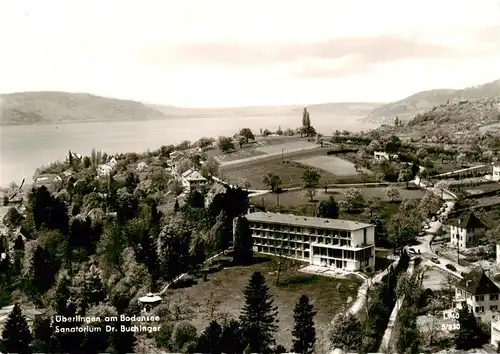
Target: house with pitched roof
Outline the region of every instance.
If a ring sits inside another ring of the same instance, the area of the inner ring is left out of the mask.
[[[204,187],[205,187],[207,183],[207,179],[201,175],[198,171],[190,169],[181,174],[181,178],[182,184],[191,191],[194,190],[200,190]]]
[[[473,270],[462,278],[455,286],[455,305],[458,310],[467,306],[470,312],[484,321],[490,321],[495,318],[500,306],[499,293],[500,295],[500,288],[488,277],[483,269],[478,268]]]
[[[486,225],[471,211],[466,211],[454,219],[451,220],[450,225],[451,244],[453,247],[466,248],[471,247],[475,245],[477,241],[477,237],[482,234],[486,231]]]

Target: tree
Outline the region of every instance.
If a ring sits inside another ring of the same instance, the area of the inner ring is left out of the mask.
[[[177,197],[178,196],[184,191],[184,187],[179,179],[172,179],[169,184],[169,190],[173,195]]]
[[[390,220],[389,227],[390,225],[389,239],[396,248],[411,244],[415,241],[421,227],[422,217],[418,209],[418,204],[412,201],[410,202],[406,201],[401,204],[397,213],[393,214]]]
[[[363,335],[362,325],[357,317],[350,313],[345,315],[341,314],[337,315],[336,319],[333,321],[334,325],[330,335],[330,340],[334,348],[338,348],[347,351],[357,351],[361,347]]]
[[[32,256],[31,261],[30,267],[32,288],[33,292],[32,294],[35,299],[49,290],[52,285],[54,281],[54,271],[49,259],[49,255],[47,251],[40,246],[38,246]]]
[[[211,145],[214,141],[214,139],[212,138],[203,137],[198,140],[198,146],[203,150]]]
[[[456,158],[456,162],[460,164],[461,168],[462,167],[464,166],[466,162],[467,156],[466,154],[462,152],[463,153],[459,153]]]
[[[221,343],[222,331],[222,327],[215,321],[211,321],[209,325],[202,333],[198,339],[197,352],[203,353],[220,354],[222,349],[220,347]]]
[[[31,352],[30,347],[32,337],[27,323],[26,318],[23,314],[19,303],[16,303],[12,311],[9,315],[2,333],[2,344],[5,352],[10,353],[26,354]]]
[[[394,202],[395,200],[399,198],[400,194],[399,189],[393,186],[390,186],[386,188],[385,192],[386,196],[390,201],[390,202]]]
[[[213,176],[217,177],[219,174],[219,168],[220,164],[212,157],[211,157],[206,160],[202,166],[201,171],[202,175],[207,178]]]
[[[485,341],[485,336],[474,314],[469,311],[467,306],[464,306],[458,313],[458,319],[459,329],[455,333],[453,338],[456,349],[463,350],[469,350],[473,348],[481,348]]]
[[[17,208],[11,206],[3,218],[3,222],[8,228],[13,229],[18,226],[20,225],[20,224],[24,219],[23,215],[19,212]]]
[[[242,128],[239,133],[240,136],[244,137],[245,141],[246,144],[247,142],[247,145],[250,140],[255,140],[255,137],[252,131],[248,128]]]
[[[364,171],[360,171],[359,173],[361,180],[364,185],[368,182],[369,178],[368,174]]]
[[[314,170],[307,169],[307,170],[303,172],[302,181],[303,179],[304,186],[307,190],[307,192],[311,201],[312,201],[316,193],[315,189],[319,187],[319,184],[320,176],[318,172]]]
[[[220,150],[224,153],[227,153],[234,149],[234,146],[231,138],[222,136],[221,135],[218,139],[217,145]]]
[[[308,354],[312,354],[314,350],[314,346],[316,339],[316,335],[314,321],[314,317],[317,312],[313,310],[313,305],[309,303],[309,299],[307,295],[302,295],[296,304],[294,310],[294,328],[291,334],[294,336],[293,343],[293,350],[295,353]]]
[[[240,147],[240,150],[246,142],[247,141],[245,137],[241,136],[239,136],[238,139],[238,143]]]
[[[310,116],[308,110],[307,112],[307,107],[304,107],[303,111],[302,120],[302,127],[310,127],[311,125]]]
[[[180,207],[179,204],[177,197],[174,204],[174,212],[176,213],[180,211]]]
[[[248,220],[243,216],[237,218],[234,234],[234,254],[233,259],[235,263],[243,265],[251,263],[253,259],[252,240],[251,230],[249,226]]]
[[[402,144],[400,138],[394,135],[392,135],[386,143],[385,146],[385,152],[389,153],[390,154],[394,154],[398,153],[400,149]]]
[[[231,319],[225,322],[222,327],[222,331],[220,345],[222,353],[242,353],[246,345],[243,338],[243,331],[241,325],[236,319]]]
[[[43,316],[35,317],[33,325],[33,340],[31,345],[34,353],[46,353],[53,352],[53,328],[51,325],[51,319],[47,317]]]
[[[245,301],[240,318],[240,320],[243,330],[245,344],[249,345],[251,352],[264,352],[268,350],[270,346],[274,344],[274,335],[278,328],[277,323],[278,319],[277,317],[278,313],[271,294],[263,276],[260,272],[255,272],[251,277],[246,287],[243,292],[245,297]]]
[[[322,201],[318,204],[317,213],[316,213],[318,217],[325,218],[335,219],[338,218],[339,214],[339,208],[333,196],[330,196],[328,200],[324,201]]]
[[[314,170],[313,170],[308,169],[303,172],[302,178],[304,185],[305,188],[318,188],[319,184],[320,176],[318,172]]]
[[[181,322],[176,325],[172,337],[172,343],[176,351],[185,351],[186,347],[196,343],[197,339],[198,340],[196,327],[192,324],[188,322]]]
[[[263,183],[270,188],[272,192],[276,192],[280,190],[282,183],[280,176],[274,173],[270,172],[263,178]]]
[[[344,194],[342,198],[339,202],[339,206],[344,210],[348,212],[353,211],[359,210],[362,206],[364,203],[364,199],[359,189],[353,188],[349,188]]]
[[[406,188],[408,188],[409,183],[412,179],[412,172],[410,169],[406,168],[399,171],[398,182],[402,182],[406,183]]]

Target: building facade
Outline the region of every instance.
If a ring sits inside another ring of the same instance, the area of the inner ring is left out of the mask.
[[[462,278],[455,288],[455,304],[458,309],[467,306],[470,312],[483,321],[491,321],[496,318],[496,316],[500,308],[500,302],[499,298],[500,290],[496,285],[485,273],[483,269],[475,269]]]
[[[500,165],[493,165],[492,172],[492,180],[495,181],[500,181]]]
[[[193,191],[195,190],[199,191],[201,190],[206,186],[208,182],[206,178],[204,177],[197,171],[189,169],[190,170],[185,171],[181,176],[181,178],[183,186],[189,189],[189,191]]]
[[[386,161],[398,159],[399,156],[396,154],[388,154],[387,152],[383,151],[375,151],[374,154],[374,159],[378,161],[388,160]]]
[[[375,250],[374,241],[375,229],[374,225],[348,220],[331,219],[299,216],[288,214],[257,212],[246,215],[252,234],[254,252],[275,255],[281,255],[298,260],[308,262],[312,265],[355,271],[369,267],[373,268],[375,264]]]
[[[486,230],[486,226],[473,212],[469,211],[451,221],[450,226],[450,242],[453,247],[466,248],[471,247],[475,245],[477,240],[477,236],[482,235]]]

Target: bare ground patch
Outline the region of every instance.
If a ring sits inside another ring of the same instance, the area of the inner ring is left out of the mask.
[[[345,279],[337,279],[298,272],[298,265],[281,276],[281,285],[276,288],[275,277],[269,266],[269,258],[263,258],[263,262],[244,267],[230,267],[209,275],[206,282],[200,280],[195,284],[189,287],[168,291],[169,300],[174,301],[180,298],[188,298],[191,303],[197,305],[191,321],[200,331],[206,327],[210,320],[207,311],[207,299],[211,298],[220,301],[220,313],[225,312],[236,319],[240,314],[244,301],[244,296],[242,292],[253,272],[260,271],[265,277],[279,311],[279,330],[276,337],[278,343],[290,348],[292,339],[291,332],[293,325],[293,310],[297,301],[302,294],[307,294],[318,313],[315,318],[318,342],[324,337],[332,319],[338,313],[347,309],[349,305],[347,301],[349,297],[355,298],[361,281],[357,276],[350,276]],[[340,284],[339,292],[336,286]]]

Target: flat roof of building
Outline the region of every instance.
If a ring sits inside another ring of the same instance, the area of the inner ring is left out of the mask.
[[[268,222],[280,224],[285,224],[297,226],[302,226],[329,229],[353,231],[369,227],[374,225],[351,220],[333,219],[303,216],[299,216],[291,214],[256,212],[246,215],[246,217],[249,221],[256,222]]]

